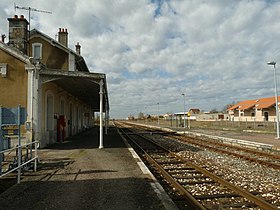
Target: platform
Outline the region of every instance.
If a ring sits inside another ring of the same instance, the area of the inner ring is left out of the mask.
[[[24,175],[21,183],[10,188],[0,195],[0,208],[3,209],[106,209],[176,209],[173,203],[166,195],[159,184],[155,182],[153,177],[149,175],[144,166],[132,149],[128,149],[122,138],[118,133],[116,128],[112,127],[108,130],[108,134],[104,136],[104,149],[98,149],[99,142],[99,131],[97,127],[70,138],[65,142],[55,144],[48,148],[39,150],[40,162],[38,172],[29,172]]]
[[[276,139],[276,133],[274,134],[267,133],[250,130],[239,131],[229,130],[216,130],[206,129],[208,128],[203,129],[191,128],[191,129],[179,127],[161,126],[163,125],[157,126],[159,125],[145,125],[145,126],[158,129],[161,129],[165,131],[178,133],[181,134],[185,134],[191,136],[205,137],[219,140],[238,144],[251,147],[271,150],[275,150],[280,151],[280,139]]]

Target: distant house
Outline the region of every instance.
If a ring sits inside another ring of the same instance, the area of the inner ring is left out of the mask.
[[[232,107],[228,108],[228,112],[230,116],[230,120],[235,121],[272,121],[272,122],[276,121],[275,102],[275,97],[270,97],[268,98],[263,98],[251,100],[248,100],[242,101],[232,106]],[[278,97],[278,100],[280,100],[280,97]]]
[[[164,120],[171,120],[172,118],[172,114],[168,113],[167,113],[163,115]]]
[[[228,118],[228,114],[226,114],[218,112],[216,113],[205,112],[203,113],[202,113],[196,116],[196,120],[199,121],[215,121],[228,120],[229,116]]]
[[[189,110],[189,114],[191,115],[195,115],[200,114],[200,109],[197,109],[193,108]]]

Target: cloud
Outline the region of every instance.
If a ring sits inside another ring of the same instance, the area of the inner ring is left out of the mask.
[[[229,102],[262,97],[274,96],[273,73],[271,66],[266,65],[267,60],[274,60],[278,63],[280,59],[280,45],[279,41],[280,33],[280,2],[267,0],[249,1],[214,0],[210,1],[198,0],[151,0],[141,0],[137,1],[123,0],[68,1],[18,0],[15,4],[51,11],[52,15],[36,12],[31,12],[31,26],[35,27],[54,38],[59,27],[68,28],[69,36],[69,46],[73,48],[77,41],[82,45],[82,53],[91,71],[106,73],[110,100],[111,117],[125,117],[131,114],[137,115],[138,112],[157,113],[157,103],[160,103],[160,113],[182,111],[182,93],[186,94],[187,108],[199,108],[205,110],[216,108],[221,109]],[[0,2],[0,33],[7,33],[7,18],[14,15],[13,5],[7,0]],[[28,15],[27,11],[17,11],[18,14]]]

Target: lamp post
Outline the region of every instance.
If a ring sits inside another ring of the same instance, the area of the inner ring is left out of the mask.
[[[183,112],[184,120],[184,128],[186,128],[186,124],[185,115],[185,94],[183,92],[182,95],[184,99],[184,109],[183,110],[184,114]]]
[[[145,107],[145,112],[146,116],[145,123],[147,126],[147,119],[148,117],[146,111],[147,113],[146,109],[147,111],[147,107]]]
[[[276,119],[276,123],[277,129],[276,127],[277,133],[277,139],[279,139],[279,116],[278,101],[277,86],[276,71],[276,63],[275,61],[271,61],[266,63],[269,65],[273,65],[274,67],[274,75],[275,91],[275,103]]]
[[[158,110],[157,109],[158,112],[158,128],[160,123],[159,120],[159,102],[157,103],[158,107],[157,106]]]

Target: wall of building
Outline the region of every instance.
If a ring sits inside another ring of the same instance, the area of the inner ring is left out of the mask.
[[[255,114],[256,121],[263,121],[263,114],[261,109],[256,109]]]
[[[43,146],[53,143],[57,141],[57,121],[58,117],[62,115],[64,116],[66,125],[65,130],[65,138],[78,133],[85,129],[87,127],[91,127],[94,125],[94,121],[92,117],[92,112],[89,106],[88,106],[71,95],[66,92],[62,89],[50,81],[49,83],[43,84],[42,89],[41,102],[42,100],[42,110],[40,118],[41,118],[41,129]],[[53,98],[53,103],[52,114],[54,116],[48,116],[48,102],[49,97]],[[53,121],[53,128],[49,130],[47,127],[48,121],[51,117]],[[62,107],[61,101],[63,101],[64,106]]]
[[[32,38],[30,42],[31,49],[32,51],[32,44],[35,43],[41,43],[42,45],[42,59],[40,62],[45,65],[46,65],[47,68],[56,69],[58,69],[68,71],[69,65],[68,58],[69,60],[69,54],[64,51],[56,47],[55,47],[48,42],[43,39],[39,37],[34,37],[36,38]]]
[[[228,114],[220,113],[205,113],[197,115],[196,116],[196,120],[199,121],[210,121],[225,120],[229,120],[229,116]]]
[[[252,121],[260,122],[267,121],[272,122],[276,121],[276,113],[274,108],[272,107],[273,108],[261,109],[256,109],[240,110],[236,110],[234,111],[236,112],[232,113],[231,118],[233,121],[241,121],[254,122]],[[268,115],[267,119],[266,120],[265,114],[267,111]],[[252,116],[252,113],[254,113],[254,116]]]
[[[0,55],[1,59],[0,63],[7,63],[7,73],[6,77],[2,77],[0,74],[0,92],[1,90],[0,99],[0,104],[4,107],[16,107],[19,105],[26,108],[27,104],[27,73],[25,69],[25,64],[21,61],[12,56],[4,51],[0,50]]]

